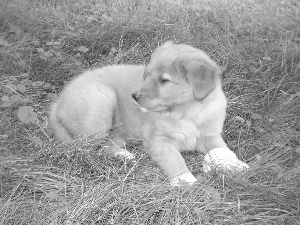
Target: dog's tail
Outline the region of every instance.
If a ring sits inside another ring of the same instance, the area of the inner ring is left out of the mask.
[[[51,105],[50,109],[49,118],[51,128],[54,130],[55,137],[59,140],[61,141],[65,141],[67,142],[73,140],[72,136],[70,134],[67,129],[63,126],[61,119],[59,117],[57,108],[59,103],[55,102]]]

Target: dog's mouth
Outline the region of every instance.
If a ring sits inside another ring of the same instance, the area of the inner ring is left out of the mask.
[[[135,101],[134,101],[135,103],[141,111],[145,113],[154,112],[159,112],[168,111],[169,109],[170,108],[164,105],[158,105],[151,107],[146,107],[142,106],[138,103]]]
[[[176,102],[172,104],[168,105],[160,104],[142,104],[138,102],[134,101],[134,102],[142,112],[146,113],[155,112],[165,112],[172,111],[173,108],[179,105],[181,105],[187,103],[191,101],[196,101],[193,97],[192,99],[182,102],[176,103]]]
[[[145,107],[145,105],[140,103],[137,99],[133,98],[133,102],[137,105],[140,110],[145,113],[150,112],[156,112],[167,111],[168,109],[168,107],[164,105],[158,105],[147,107]]]
[[[173,108],[179,105],[181,105],[187,103],[191,101],[197,101],[193,96],[194,95],[189,95],[189,96],[185,98],[182,102],[170,101],[163,101],[159,99],[155,99],[151,100],[147,99],[138,99],[133,97],[133,99],[132,99],[134,102],[142,112],[146,113],[153,112],[165,112],[172,111]],[[198,101],[201,102],[202,99]],[[166,102],[168,104],[163,104]]]
[[[156,106],[148,108],[143,107],[139,105],[138,105],[142,112],[148,113],[151,112],[159,112],[168,111],[169,109],[169,107],[163,106]]]
[[[139,107],[143,113],[144,111],[145,113],[149,111],[147,108],[144,108],[139,106]]]

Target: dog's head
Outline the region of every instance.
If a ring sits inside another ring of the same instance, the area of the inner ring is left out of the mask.
[[[140,88],[132,94],[133,99],[138,103],[141,108],[147,111],[161,111],[170,109],[174,106],[195,100],[196,101],[202,101],[213,91],[220,81],[221,68],[204,52],[200,50],[187,45],[180,44],[180,45],[173,44],[172,42],[166,42],[155,50],[151,57],[150,63],[146,66],[144,74],[144,81]]]

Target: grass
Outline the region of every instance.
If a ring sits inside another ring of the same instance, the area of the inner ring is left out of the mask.
[[[99,0],[13,0],[2,3],[0,31],[0,70],[1,80],[0,149],[1,153],[0,174],[0,224],[214,224],[237,225],[278,224],[287,225],[300,224],[300,121],[300,42],[299,17],[300,5],[297,0],[235,0],[183,0],[151,1],[141,0],[113,1]],[[165,174],[146,156],[137,151],[138,146],[130,146],[138,159],[136,164],[109,158],[87,144],[86,140],[77,140],[69,145],[60,145],[54,142],[47,127],[47,112],[49,104],[67,81],[84,70],[109,64],[134,64],[147,63],[153,49],[166,40],[193,45],[204,50],[222,66],[226,68],[223,75],[224,89],[229,101],[228,113],[224,131],[226,142],[243,160],[250,164],[250,170],[242,174],[218,174],[204,175],[202,169],[202,155],[193,152],[183,153],[188,165],[200,182],[192,187],[173,188],[168,185]],[[36,116],[36,122],[24,122],[18,113],[22,105],[31,106],[35,111],[28,116]],[[25,86],[26,90],[21,91],[20,84]]]

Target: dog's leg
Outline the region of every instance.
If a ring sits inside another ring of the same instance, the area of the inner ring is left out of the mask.
[[[113,126],[113,118],[116,105],[118,105],[118,100],[115,91],[106,85],[100,83],[97,85],[91,85],[87,88],[76,87],[77,83],[75,83],[76,88],[72,86],[63,93],[56,103],[53,104],[50,111],[50,121],[57,139],[61,141],[67,142],[71,141],[75,138],[87,138],[91,145],[97,145],[104,138],[111,135],[110,131]],[[124,139],[112,138],[107,142],[107,146],[103,148],[104,152],[115,157],[127,158],[127,160],[135,158],[134,156],[124,148]]]
[[[109,139],[103,147],[102,150],[104,153],[110,155],[114,157],[118,157],[124,160],[134,160],[135,158],[135,156],[133,154],[126,150],[125,141],[124,139],[118,138],[112,138],[114,139]]]
[[[58,140],[65,141],[70,141],[73,139],[71,135],[68,131],[63,125],[60,120],[57,114],[58,112],[58,107],[57,109],[58,103],[56,102],[54,102],[51,106],[50,110],[49,121],[54,132],[55,136]]]
[[[58,140],[65,142],[71,141],[75,138],[87,137],[93,139],[101,140],[107,136],[112,128],[113,118],[115,108],[118,103],[117,95],[113,89],[104,84],[99,83],[96,85],[90,81],[88,76],[84,76],[77,80],[75,79],[62,93],[56,102],[52,105],[49,116],[51,125]]]
[[[202,136],[197,139],[197,142],[196,149],[198,152],[207,153],[211,150],[215,148],[228,148],[227,145],[221,136],[222,135],[216,135],[214,136],[208,136],[206,137]]]
[[[202,137],[202,142],[203,140],[202,146],[205,150],[207,154],[205,155],[203,163],[203,169],[205,173],[207,173],[213,170],[213,169],[231,171],[231,172],[236,171],[241,171],[246,169],[250,167],[245,163],[241,161],[237,158],[236,154],[229,149],[220,134],[215,136]]]
[[[192,184],[198,180],[191,174],[191,173],[187,167],[185,162],[183,158],[177,148],[172,143],[161,138],[155,138],[153,140],[148,141],[146,145],[148,152],[152,158],[167,174],[170,179],[171,184],[176,186],[182,184],[180,183],[185,183]]]

